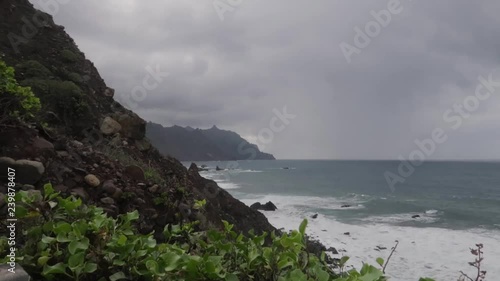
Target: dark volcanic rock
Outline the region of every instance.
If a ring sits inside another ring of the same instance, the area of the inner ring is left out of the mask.
[[[344,205],[342,205],[341,208],[347,208],[352,207],[352,205],[346,204]]]
[[[145,179],[144,171],[138,166],[134,165],[130,165],[125,168],[125,175],[131,179],[137,181],[144,181]]]
[[[412,217],[413,219],[422,217],[419,215],[413,215]]]
[[[15,182],[23,184],[34,184],[38,182],[42,177],[45,171],[45,167],[41,162],[28,160],[23,159],[15,161],[14,159],[7,157],[0,157],[0,170],[5,172],[0,176],[5,177],[7,176],[6,170],[7,171],[9,167],[15,170]]]
[[[270,211],[274,211],[278,209],[277,208],[271,201],[268,202],[264,204],[259,203],[261,202],[257,202],[251,205],[250,208],[256,210]]]
[[[318,216],[318,214],[315,214],[311,216],[312,219],[316,219]]]

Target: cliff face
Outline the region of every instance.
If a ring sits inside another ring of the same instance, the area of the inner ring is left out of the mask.
[[[145,137],[147,123],[134,113],[124,108],[113,100],[114,90],[107,87],[94,66],[77,47],[75,43],[62,27],[55,24],[50,15],[38,11],[26,0],[1,0],[0,5],[0,58],[15,68],[17,80],[23,85],[30,86],[35,94],[41,99],[43,109],[35,124],[18,123],[0,127],[0,168],[15,167],[18,174],[16,187],[38,193],[44,183],[51,182],[57,190],[66,195],[73,194],[87,202],[101,206],[112,216],[137,209],[141,215],[139,229],[145,233],[154,230],[159,234],[166,224],[197,220],[201,222],[200,228],[222,227],[222,220],[226,220],[243,232],[254,228],[257,232],[275,230],[262,214],[247,207],[218,186],[215,182],[202,178],[195,169],[188,170],[175,158],[162,156]],[[207,203],[203,211],[192,209],[195,200],[207,199]],[[0,196],[6,193],[6,184],[1,184]],[[0,214],[6,214],[5,205],[0,205]],[[0,182],[5,181],[6,174],[1,174]]]
[[[164,127],[158,124],[148,122],[147,127],[147,136],[163,155],[170,155],[182,161],[187,161],[250,160],[275,160],[274,156],[270,154],[261,152],[257,146],[248,142],[235,132],[220,129],[214,126],[210,129],[204,130],[187,127],[185,128],[177,126],[169,127]]]

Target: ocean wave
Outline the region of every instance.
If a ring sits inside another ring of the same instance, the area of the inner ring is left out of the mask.
[[[488,269],[492,276],[500,276],[500,269],[496,263],[500,258],[500,247],[494,247],[500,240],[500,231],[463,231],[429,227],[424,228],[408,226],[400,226],[374,221],[367,223],[353,225],[337,221],[333,217],[319,214],[315,220],[310,218],[315,213],[302,209],[293,207],[294,202],[287,203],[279,200],[272,196],[265,196],[260,199],[280,201],[277,211],[271,212],[263,212],[273,226],[287,230],[297,229],[303,218],[309,219],[307,234],[320,240],[327,248],[346,249],[346,253],[341,253],[351,257],[347,265],[359,268],[364,263],[373,263],[377,257],[388,255],[396,240],[400,241],[395,257],[391,262],[389,266],[388,274],[392,279],[402,281],[414,281],[414,277],[422,275],[432,276],[439,280],[457,280],[456,272],[465,268],[470,257],[466,254],[475,241],[480,241],[486,245],[491,245],[488,249],[488,259],[484,260],[483,266]],[[412,214],[408,213],[383,218],[387,220],[410,220]],[[421,214],[423,220],[432,219],[433,211],[430,215]],[[319,200],[315,198],[309,198],[305,200]]]

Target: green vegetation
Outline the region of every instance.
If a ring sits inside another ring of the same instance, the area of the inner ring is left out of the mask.
[[[61,55],[62,59],[66,62],[73,63],[78,61],[79,60],[79,56],[73,52],[67,49],[66,49],[62,51],[61,50]]]
[[[30,60],[25,62],[17,64],[16,67],[17,72],[25,79],[34,78],[44,79],[48,79],[52,77],[53,76],[52,72],[43,65],[37,61],[35,60]]]
[[[16,195],[16,215],[24,230],[24,246],[18,248],[19,263],[37,280],[77,280],[81,281],[94,280],[222,280],[231,281],[242,280],[311,281],[315,280],[326,281],[330,280],[345,281],[380,281],[387,280],[383,275],[382,271],[373,266],[365,264],[360,271],[352,270],[345,273],[335,273],[324,261],[324,255],[320,258],[305,251],[305,232],[307,220],[303,221],[298,230],[278,236],[273,233],[258,235],[251,233],[245,236],[232,230],[233,226],[226,222],[224,231],[213,230],[194,232],[194,226],[199,222],[194,222],[182,225],[167,225],[163,233],[166,243],[157,243],[152,234],[142,235],[135,230],[134,223],[140,218],[137,211],[121,215],[115,219],[107,216],[102,209],[94,206],[87,206],[74,197],[62,198],[48,183],[42,196],[20,190]],[[0,240],[0,256],[6,256],[9,246],[3,236]],[[202,201],[195,202],[199,207],[207,203]],[[343,258],[340,263],[345,263],[348,258]]]
[[[157,183],[162,185],[166,183],[160,172],[149,164],[139,159],[134,159],[132,155],[127,153],[123,149],[119,147],[115,147],[111,144],[106,144],[97,148],[108,157],[111,159],[119,161],[124,166],[134,165],[139,167],[143,170],[146,180]]]
[[[0,60],[0,103],[2,104],[2,108],[0,112],[0,124],[3,124],[15,118],[26,119],[33,118],[36,113],[40,110],[41,106],[40,101],[33,93],[29,87],[23,87],[19,85],[15,78],[15,73],[13,68],[6,65],[4,61]]]

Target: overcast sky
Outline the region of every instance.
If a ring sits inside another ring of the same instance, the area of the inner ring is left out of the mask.
[[[370,1],[294,0],[244,0],[236,7],[223,6],[226,1],[198,0],[84,0],[65,0],[57,13],[53,13],[56,23],[63,25],[89,59],[94,63],[109,86],[116,89],[116,99],[130,95],[135,86],[140,86],[147,75],[146,67],[158,68],[170,74],[133,109],[144,119],[168,126],[175,125],[208,128],[215,124],[220,128],[233,130],[280,158],[377,159],[397,159],[399,155],[405,157],[418,148],[414,141],[431,137],[433,130],[440,127],[448,137],[426,159],[500,159],[500,86],[496,83],[496,92],[487,98],[483,87],[482,100],[473,97],[479,84],[478,76],[500,80],[500,53],[500,2],[495,0],[483,1],[458,0],[426,1],[401,0],[399,5],[393,0]],[[270,127],[274,108],[282,112],[284,106],[294,116],[282,131],[279,122]],[[372,33],[369,44],[361,45],[355,43],[356,27],[364,31],[367,26]],[[443,113],[468,100],[470,112],[460,114],[455,111],[443,118]],[[391,20],[375,25],[373,11],[378,12],[391,13]],[[341,44],[352,46],[349,60],[343,53]],[[278,130],[269,141],[269,129]],[[34,4],[52,1],[30,0]]]

